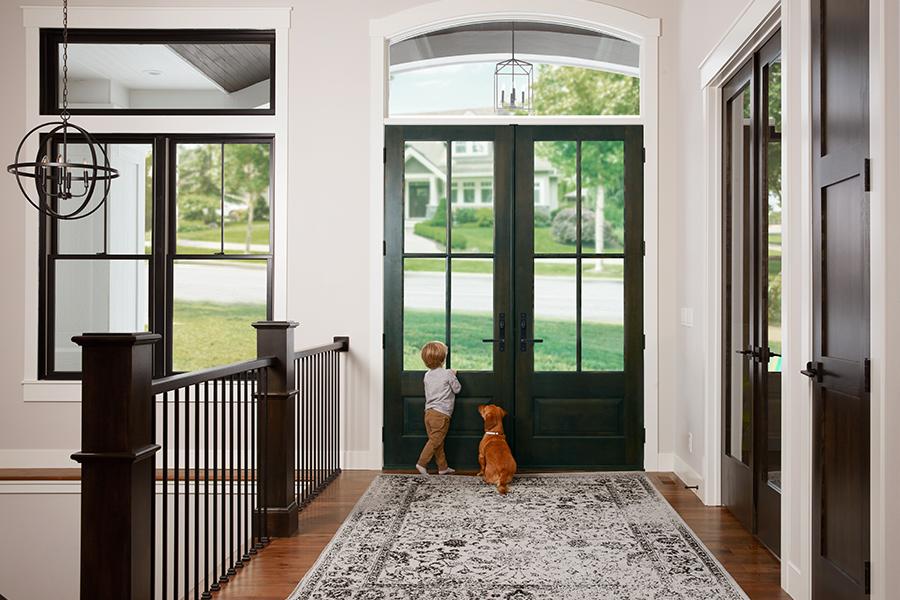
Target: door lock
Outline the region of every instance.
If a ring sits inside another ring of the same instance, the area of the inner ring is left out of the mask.
[[[499,352],[505,352],[505,343],[506,337],[505,330],[506,326],[505,313],[499,313],[498,320],[498,333],[499,337],[495,339],[483,339],[482,343],[497,343]]]
[[[527,314],[521,312],[519,326],[520,324],[520,351],[523,352],[527,351],[528,345],[529,343],[534,344],[543,343],[543,339],[527,338]]]

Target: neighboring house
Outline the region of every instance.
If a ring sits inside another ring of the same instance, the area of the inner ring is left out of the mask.
[[[423,220],[431,217],[446,194],[447,163],[446,148],[444,142],[423,141],[407,143],[405,154],[405,219],[410,220]],[[493,203],[493,145],[489,142],[477,141],[453,142],[452,153],[453,161],[450,199],[451,205],[475,208],[491,207]],[[534,189],[535,209],[548,213],[559,205],[558,174],[548,161],[539,158],[535,160]]]

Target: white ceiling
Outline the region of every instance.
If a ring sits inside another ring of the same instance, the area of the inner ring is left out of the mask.
[[[68,52],[69,78],[73,80],[106,79],[117,82],[126,88],[134,90],[221,90],[216,84],[166,46],[161,44],[69,44]],[[145,71],[160,71],[161,74],[154,76]]]

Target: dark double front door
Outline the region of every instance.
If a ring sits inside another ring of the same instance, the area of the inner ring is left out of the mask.
[[[449,345],[448,367],[458,369],[462,387],[445,446],[452,466],[475,467],[483,425],[475,407],[491,402],[507,409],[506,432],[521,468],[640,469],[643,463],[642,222],[643,186],[642,133],[640,126],[398,126],[386,128],[385,171],[384,463],[387,468],[410,468],[424,443],[421,346],[432,339]]]

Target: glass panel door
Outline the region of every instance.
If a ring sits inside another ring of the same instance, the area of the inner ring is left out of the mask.
[[[477,465],[477,447],[484,429],[476,406],[486,403],[502,404],[511,412],[510,342],[506,337],[509,308],[509,245],[495,240],[508,240],[512,134],[510,127],[389,127],[387,133],[385,272],[385,371],[386,375],[385,464],[405,468],[413,464],[426,438],[423,423],[424,398],[423,379],[426,368],[419,354],[424,343],[439,340],[449,347],[445,367],[456,369],[462,385],[445,447],[450,464],[463,467]]]
[[[536,467],[639,469],[642,464],[642,296],[642,132],[640,127],[518,127],[516,134],[516,249],[515,256],[517,461]]]

